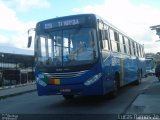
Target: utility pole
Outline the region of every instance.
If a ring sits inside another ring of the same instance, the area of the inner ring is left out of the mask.
[[[3,74],[4,72],[4,54],[1,54],[2,60],[2,67],[1,65],[2,69],[2,87],[4,84]]]

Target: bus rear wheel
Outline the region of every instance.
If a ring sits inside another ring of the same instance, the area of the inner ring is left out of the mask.
[[[63,96],[66,100],[70,100],[74,98],[74,95],[63,95]]]
[[[158,76],[158,79],[160,83],[160,76]]]
[[[135,81],[135,85],[139,85],[141,83],[142,75],[141,71],[138,71],[137,74],[137,80]]]
[[[120,83],[119,78],[119,74],[116,74],[115,77],[114,81],[113,90],[111,93],[111,97],[114,98],[118,95],[118,91],[120,87],[119,81]]]

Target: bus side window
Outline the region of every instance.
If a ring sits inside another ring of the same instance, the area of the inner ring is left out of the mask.
[[[103,39],[102,34],[102,30],[99,29],[99,35],[100,45],[101,49],[105,48],[103,46],[103,42],[102,37]]]
[[[133,53],[134,57],[136,54],[134,41],[132,41]]]
[[[119,36],[120,48],[121,53],[124,53],[124,48],[122,35],[120,33]]]
[[[134,41],[134,46],[135,52],[135,56],[137,56],[137,54],[136,43]]]
[[[108,40],[108,30],[104,30],[104,39],[107,40]]]
[[[108,51],[110,47],[109,46],[108,32],[108,26],[104,24],[101,22],[99,24],[99,37],[100,45],[102,52],[102,57],[103,61],[105,61],[107,57],[107,51]]]
[[[114,32],[115,40],[117,43],[117,51],[120,52],[120,47],[119,36],[117,32]]]
[[[133,55],[133,50],[132,52],[133,48],[132,50],[131,40],[129,39],[128,39],[129,47],[130,55]]]
[[[142,53],[142,57],[146,56],[144,55],[145,53],[144,52],[144,48],[145,47],[141,46]]]
[[[139,50],[137,42],[136,44],[136,48],[137,56],[139,56]]]
[[[125,43],[124,36],[122,36],[124,49],[124,53],[127,53],[126,47]]]
[[[99,29],[99,35],[100,37],[99,37],[101,42],[101,48],[105,50],[109,50],[109,41],[108,41],[108,27],[106,25],[103,25],[103,27],[101,27],[101,29]],[[102,23],[101,23],[102,24]],[[101,26],[102,26],[102,25]]]
[[[140,56],[143,57],[142,50],[142,46],[140,46]]]
[[[105,30],[103,32],[104,39],[103,37],[103,46],[105,50],[109,50],[109,45],[108,36],[108,32],[109,31]]]
[[[141,50],[140,45],[138,45],[139,51],[139,55],[141,58]]]
[[[142,45],[142,57],[146,56],[145,55],[144,51],[144,47]]]
[[[117,52],[118,51],[117,47],[118,49],[117,44],[117,40],[116,42],[114,31],[111,29],[109,29],[110,39],[111,41],[112,51]]]
[[[124,37],[126,49],[126,53],[130,55],[129,46],[128,42],[128,38],[126,37]]]
[[[108,31],[107,30],[103,30],[102,35],[102,37],[103,49],[108,50],[109,50],[109,46],[108,35]]]

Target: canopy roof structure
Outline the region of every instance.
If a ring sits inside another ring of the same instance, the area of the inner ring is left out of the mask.
[[[33,64],[34,60],[34,56],[32,55],[28,55],[22,54],[24,55],[9,53],[4,53],[0,52],[0,63],[3,63],[1,62],[6,63],[20,63],[29,64]]]
[[[33,51],[29,50],[22,49],[9,47],[4,46],[0,46],[0,70],[5,69],[19,69],[23,68],[32,67],[33,69],[34,62],[34,58]]]

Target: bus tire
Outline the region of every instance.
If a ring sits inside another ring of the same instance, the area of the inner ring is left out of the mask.
[[[160,83],[160,76],[158,76],[158,79]]]
[[[139,85],[141,83],[142,75],[141,71],[139,70],[138,69],[137,76],[137,80],[135,81],[135,85]]]
[[[111,97],[114,98],[118,95],[118,91],[120,87],[119,75],[120,74],[116,73],[114,78],[114,82],[113,91],[111,93]]]
[[[74,98],[74,95],[63,95],[63,96],[66,100],[70,100]]]

